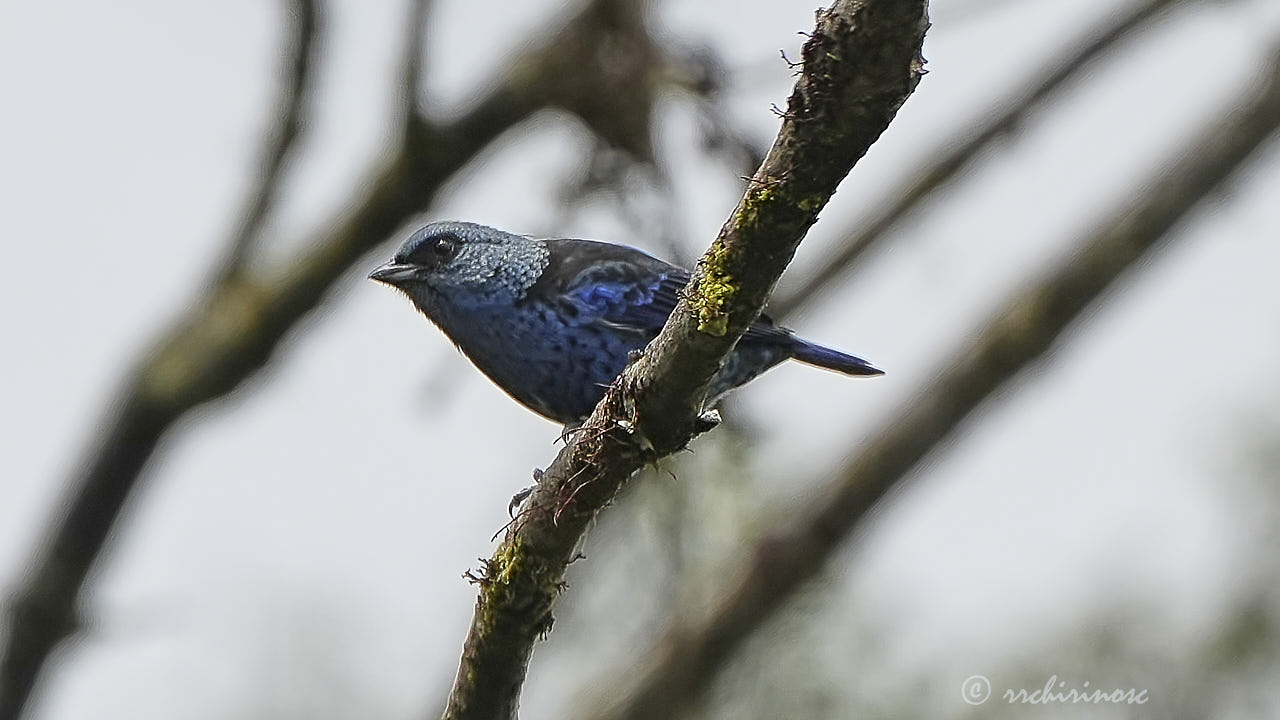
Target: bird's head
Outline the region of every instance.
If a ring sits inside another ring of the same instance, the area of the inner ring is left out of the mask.
[[[442,305],[464,306],[519,299],[538,278],[547,264],[549,252],[544,241],[510,233],[474,223],[446,221],[429,224],[414,232],[404,243],[392,259],[372,271],[369,278],[392,286],[404,292],[425,312]]]

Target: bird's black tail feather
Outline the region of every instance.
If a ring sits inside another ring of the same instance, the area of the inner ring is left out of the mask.
[[[882,370],[877,369],[865,360],[836,350],[795,338],[793,358],[804,363],[850,375],[859,376],[874,376],[884,374]]]

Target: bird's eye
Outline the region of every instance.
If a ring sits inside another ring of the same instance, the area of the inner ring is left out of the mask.
[[[459,244],[457,238],[451,235],[441,235],[432,245],[432,252],[437,257],[440,262],[446,262],[456,256],[459,248]]]
[[[461,246],[461,241],[457,236],[451,233],[442,233],[425,241],[410,254],[407,260],[417,265],[429,267],[439,267],[451,261],[457,254]]]

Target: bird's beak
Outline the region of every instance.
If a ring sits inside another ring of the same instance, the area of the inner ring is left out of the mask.
[[[419,278],[419,270],[417,266],[392,260],[377,267],[368,275],[369,279],[397,287],[406,282]]]

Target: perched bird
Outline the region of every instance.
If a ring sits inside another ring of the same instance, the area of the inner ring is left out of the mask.
[[[541,416],[571,426],[586,418],[627,363],[631,352],[642,349],[661,330],[691,274],[632,247],[579,239],[533,238],[467,222],[436,222],[414,231],[391,260],[372,271],[368,277],[400,289],[484,374],[515,399]],[[746,332],[709,387],[708,407],[724,394],[789,358],[850,375],[882,375],[865,360],[805,341],[762,315]]]

